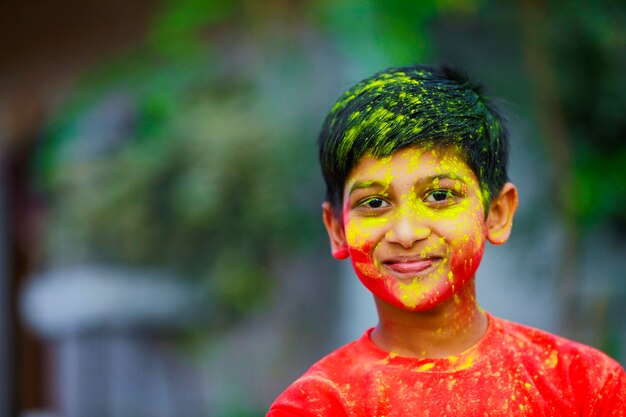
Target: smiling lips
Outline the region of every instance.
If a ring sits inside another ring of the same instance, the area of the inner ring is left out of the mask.
[[[424,258],[420,257],[414,258],[393,258],[383,262],[384,266],[394,272],[402,274],[417,274],[426,270],[442,259],[443,258],[434,256]]]

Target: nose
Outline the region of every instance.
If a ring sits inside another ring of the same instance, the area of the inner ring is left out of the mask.
[[[429,238],[431,234],[431,229],[423,220],[418,218],[415,213],[405,213],[397,216],[390,230],[386,233],[385,237],[388,242],[399,244],[405,248],[409,248],[420,241]]]

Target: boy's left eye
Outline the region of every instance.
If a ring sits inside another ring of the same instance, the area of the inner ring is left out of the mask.
[[[424,200],[425,202],[434,203],[439,203],[444,202],[448,200],[453,197],[453,195],[452,191],[448,190],[441,189],[439,190],[435,190],[431,192],[426,196]]]

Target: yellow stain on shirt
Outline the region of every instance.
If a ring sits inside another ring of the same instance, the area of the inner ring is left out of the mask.
[[[454,379],[452,379],[448,381],[448,385],[447,386],[449,390],[452,390],[454,387],[456,383],[456,380]]]
[[[457,370],[461,370],[466,369],[472,366],[474,362],[474,357],[470,355],[468,355],[466,359],[463,362],[457,369]]]
[[[545,361],[546,366],[551,369],[556,367],[558,363],[558,355],[557,351],[553,350],[554,351],[551,351],[550,355]]]
[[[436,365],[433,363],[427,363],[418,367],[417,371],[427,371],[433,368]]]

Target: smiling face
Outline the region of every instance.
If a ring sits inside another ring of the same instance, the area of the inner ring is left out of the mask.
[[[494,237],[503,232],[485,220],[485,209],[480,185],[474,173],[453,148],[439,149],[413,148],[402,149],[386,158],[378,159],[369,156],[363,157],[351,172],[344,186],[342,222],[333,219],[326,206],[325,220],[334,250],[345,248],[361,281],[375,296],[392,305],[409,311],[424,311],[437,305],[459,291],[474,275],[481,261],[486,239],[500,244],[508,237],[509,225],[502,242]],[[502,220],[501,213],[495,213],[496,221]],[[495,199],[491,207],[498,204],[500,196]],[[512,213],[505,218],[510,223]]]

